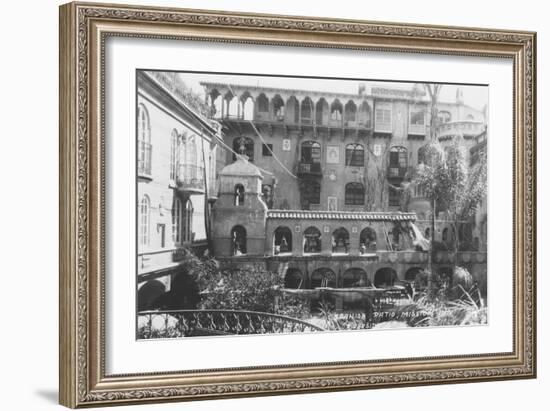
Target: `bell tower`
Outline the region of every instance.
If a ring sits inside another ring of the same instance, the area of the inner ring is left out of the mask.
[[[259,169],[248,161],[246,155],[238,155],[236,161],[222,169],[219,175],[219,191],[218,198],[213,207],[212,214],[212,237],[214,248],[214,255],[226,257],[231,256],[237,257],[247,255],[256,256],[265,254],[265,230],[267,210],[267,206],[262,199],[262,183],[263,177]]]

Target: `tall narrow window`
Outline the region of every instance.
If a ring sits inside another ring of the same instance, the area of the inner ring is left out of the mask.
[[[355,166],[364,167],[364,147],[360,144],[348,144],[346,147],[346,166]]]
[[[182,235],[182,242],[191,242],[193,239],[193,230],[192,226],[193,222],[193,205],[190,199],[188,199],[185,204],[185,207],[183,211],[183,215],[182,222],[183,222],[181,232],[182,232],[181,237]]]
[[[176,197],[174,200],[172,211],[172,236],[173,242],[177,244],[181,243],[182,238],[182,221],[183,209],[182,204],[180,199]]]
[[[346,184],[345,189],[345,205],[364,205],[365,201],[365,192],[363,184],[356,182]]]
[[[350,100],[345,106],[345,114],[344,118],[346,126],[350,126],[355,125],[356,119],[356,117],[357,107],[354,102]]]
[[[285,113],[285,107],[284,102],[280,95],[279,96],[278,94],[273,97],[272,102],[274,118],[277,121],[284,121]]]
[[[234,190],[234,205],[237,206],[242,206],[244,205],[245,197],[245,193],[244,186],[241,184],[236,184]]]
[[[312,100],[308,97],[306,97],[301,103],[301,122],[303,123],[310,124],[312,123],[313,109],[313,104]]]
[[[138,160],[137,158],[138,166],[138,174],[151,175],[151,157],[152,147],[150,141],[150,122],[149,115],[144,105],[140,104],[138,107]]]
[[[242,226],[239,225],[234,227],[231,231],[232,245],[232,254],[235,256],[243,255],[247,253],[247,238],[246,229]]]
[[[188,143],[186,149],[187,153],[186,154],[186,178],[189,183],[193,182],[197,178],[199,174],[197,168],[197,150],[196,139],[193,135],[188,139]]]
[[[399,146],[395,146],[390,149],[389,158],[388,174],[388,178],[399,179],[404,179],[408,170],[408,150],[404,147]]]
[[[263,93],[258,96],[257,101],[258,112],[264,112],[264,113],[269,111],[269,101],[265,95]]]
[[[176,180],[177,172],[178,160],[177,162],[178,154],[178,133],[176,129],[174,129],[171,134],[171,138],[170,161],[170,180]]]
[[[150,241],[149,237],[150,231],[150,200],[148,196],[144,195],[141,200],[139,206],[139,244],[142,246],[148,246]]]
[[[391,103],[380,102],[375,105],[375,132],[390,133],[392,132],[392,110]]]
[[[341,103],[337,98],[331,105],[330,109],[331,113],[330,116],[331,124],[335,124],[339,126],[341,125],[343,110],[343,108]]]
[[[423,135],[426,133],[426,129],[425,118],[426,112],[424,108],[420,107],[411,106],[409,112],[409,134],[414,134]]]

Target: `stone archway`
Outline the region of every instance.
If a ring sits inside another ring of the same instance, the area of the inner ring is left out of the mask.
[[[390,287],[394,285],[394,284],[397,279],[397,274],[394,269],[389,267],[385,267],[376,271],[374,279],[374,283],[375,287],[380,288]]]

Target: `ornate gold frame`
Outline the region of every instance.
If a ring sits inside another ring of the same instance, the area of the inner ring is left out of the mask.
[[[192,400],[261,395],[495,380],[535,377],[536,373],[536,197],[536,129],[535,125],[536,79],[536,33],[526,32],[324,19],[305,17],[267,15],[83,3],[71,3],[60,7],[60,403],[69,407],[175,400]],[[109,376],[104,373],[104,325],[103,310],[104,274],[104,226],[103,77],[104,41],[109,36],[127,36],[149,38],[192,39],[317,47],[368,49],[459,55],[494,56],[512,59],[514,66],[514,234],[515,242],[514,269],[514,352],[460,357],[400,359],[382,361],[316,364],[196,372]]]

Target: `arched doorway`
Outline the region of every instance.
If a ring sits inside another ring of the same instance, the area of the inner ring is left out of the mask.
[[[423,272],[423,269],[419,267],[412,267],[407,270],[405,274],[405,279],[406,281],[415,282],[419,273]]]
[[[342,227],[335,230],[332,235],[332,253],[347,254],[349,253],[349,247],[350,243],[349,236],[349,232],[344,228]]]
[[[385,267],[380,269],[375,273],[374,282],[375,287],[380,288],[390,287],[393,286],[397,278],[397,274],[393,269],[389,267]]]
[[[350,268],[343,273],[342,280],[342,288],[366,287],[371,285],[371,283],[367,276],[367,273],[363,269],[359,268]]]
[[[291,230],[287,227],[282,226],[277,228],[274,232],[273,239],[273,254],[276,255],[284,253],[292,253],[292,234]]]
[[[155,302],[159,297],[165,293],[165,287],[163,283],[157,280],[152,280],[144,284],[138,291],[138,311],[145,311],[154,308]]]
[[[325,287],[329,287],[336,288],[336,276],[334,272],[329,268],[321,268],[314,270],[311,276],[311,288]]]
[[[304,288],[304,281],[302,273],[299,269],[293,268],[289,268],[286,273],[284,281],[284,287],[291,289],[297,289]]]
[[[336,274],[331,269],[327,268],[319,268],[314,271],[311,275],[310,282],[310,288],[314,289],[316,288],[325,287],[336,288]],[[321,291],[319,298],[312,298],[310,304],[311,310],[315,311],[319,310],[322,306],[326,304],[334,306],[334,298],[328,297]]]
[[[376,233],[374,229],[370,227],[366,227],[361,231],[360,236],[360,254],[366,254],[376,252],[377,248],[377,240]]]
[[[342,288],[356,288],[373,286],[368,278],[366,272],[360,268],[351,268],[346,270],[342,276]],[[342,300],[342,308],[345,310],[360,310],[364,312],[366,305],[370,304],[369,297],[357,292],[350,291],[350,292],[343,295]]]
[[[310,254],[321,253],[322,248],[321,239],[321,232],[315,227],[308,227],[304,232],[304,248],[303,250],[304,254]]]
[[[231,232],[232,246],[232,255],[234,256],[243,255],[247,253],[247,238],[246,229],[239,225],[232,228]]]

